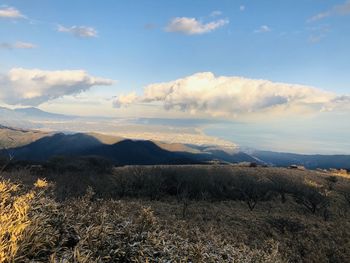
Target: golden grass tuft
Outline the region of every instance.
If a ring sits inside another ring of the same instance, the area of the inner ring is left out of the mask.
[[[34,185],[34,186],[38,188],[46,188],[48,185],[48,183],[46,179],[42,179],[38,178]]]

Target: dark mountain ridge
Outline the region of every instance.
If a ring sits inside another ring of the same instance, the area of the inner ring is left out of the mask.
[[[265,162],[271,165],[281,167],[286,167],[295,164],[304,166],[309,169],[314,169],[319,168],[326,169],[330,168],[341,169],[345,169],[350,170],[350,155],[309,155],[301,154],[285,153],[266,151],[255,151],[252,155]]]
[[[14,156],[15,160],[22,161],[44,162],[55,156],[75,157],[86,156],[96,156],[103,157],[112,161],[115,165],[152,164],[164,164],[199,163],[198,161],[180,153],[167,151],[159,147],[154,143],[150,141],[143,141],[123,140],[112,145],[104,144],[94,137],[83,133],[69,134],[58,133],[53,135],[42,138],[25,146],[9,149],[8,151]]]
[[[177,145],[174,147],[170,144],[156,142],[144,140],[134,140],[118,138],[106,138],[102,135],[79,133],[74,134],[54,133],[56,134],[13,128],[0,125],[0,143],[9,149],[11,153],[15,156],[15,160],[21,161],[44,162],[55,156],[77,157],[82,156],[99,156],[110,160],[116,165],[145,165],[170,164],[224,163],[253,162],[259,164],[264,164],[281,167],[287,167],[291,165],[302,165],[309,169],[314,169],[319,168],[326,169],[333,168],[350,170],[350,155],[309,155],[263,151],[255,151],[245,152],[236,150],[231,152],[214,146],[209,146]],[[0,154],[5,154],[5,151],[0,151]],[[9,136],[13,139],[9,142]]]

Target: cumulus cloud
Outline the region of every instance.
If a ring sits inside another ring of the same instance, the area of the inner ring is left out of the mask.
[[[322,111],[326,111],[343,110],[350,110],[350,95],[342,95],[334,98],[324,105],[324,107],[320,110]]]
[[[47,71],[36,69],[31,69],[15,68],[10,70],[7,74],[0,75],[0,101],[5,102],[3,103],[14,105],[18,104],[35,106],[47,101],[55,99],[63,96],[76,94],[89,89],[94,86],[104,86],[112,84],[112,80],[90,76],[85,71],[80,70]]]
[[[0,43],[0,49],[32,49],[38,47],[34,44],[26,42],[21,42],[19,41],[14,43],[10,43],[4,42]]]
[[[293,112],[297,109],[304,108],[314,111],[318,111],[335,108],[339,105],[349,101],[350,96],[340,97],[333,93],[311,87],[293,84],[277,83],[266,80],[257,80],[239,77],[214,76],[212,72],[204,72],[195,74],[184,78],[169,82],[152,84],[145,87],[143,95],[137,96],[133,93],[129,95],[118,97],[114,104],[117,107],[126,106],[135,103],[151,103],[162,104],[166,110],[175,109],[192,113],[205,113],[214,116],[223,116],[230,117],[242,114],[256,113],[268,111],[270,112],[283,110]]]
[[[314,22],[332,16],[342,16],[349,15],[350,13],[350,0],[347,0],[346,2],[340,5],[336,5],[332,7],[332,8],[328,10],[317,14],[308,19],[308,22]]]
[[[270,27],[266,25],[262,25],[261,27],[260,25],[260,28],[259,28],[253,32],[257,33],[263,33],[270,32],[271,30],[271,28]]]
[[[205,34],[213,31],[229,23],[229,19],[221,19],[214,21],[206,23],[204,23],[200,21],[195,18],[185,17],[176,17],[171,20],[165,29],[168,32],[175,32],[182,33],[188,35]]]
[[[120,95],[115,101],[114,99],[113,105],[117,108],[119,108],[123,106],[127,106],[132,104],[137,101],[138,98],[135,92],[133,92],[126,95]]]
[[[0,7],[0,18],[13,18],[11,19],[20,18],[25,18],[25,17],[20,11],[15,8],[11,7]]]
[[[61,25],[60,24],[57,28],[58,33],[59,32],[62,32],[69,33],[77,37],[84,38],[88,38],[97,37],[97,31],[93,27],[81,26],[77,26],[65,27]]]

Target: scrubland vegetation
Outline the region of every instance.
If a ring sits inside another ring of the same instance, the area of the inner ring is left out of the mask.
[[[0,188],[0,262],[316,262],[350,262],[350,179],[346,173],[338,174],[277,168],[219,166],[136,166],[113,168],[107,161],[94,158],[83,158],[69,162],[62,159],[54,159],[42,166],[32,166],[25,169],[12,166],[2,173]]]

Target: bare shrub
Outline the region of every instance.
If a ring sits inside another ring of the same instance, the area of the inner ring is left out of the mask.
[[[335,185],[338,181],[338,177],[333,175],[334,176],[329,176],[325,178],[326,184],[327,187],[329,191],[332,191],[333,190]]]
[[[287,200],[286,196],[293,193],[293,186],[296,182],[295,183],[295,178],[294,180],[287,176],[285,175],[280,174],[276,175],[268,176],[272,184],[272,190],[280,196],[281,203],[285,203]]]
[[[239,178],[238,182],[237,189],[241,195],[241,200],[245,201],[247,204],[250,211],[253,211],[256,206],[258,202],[271,200],[272,194],[272,189],[273,189],[270,181],[266,179],[259,178],[252,176],[240,175]]]
[[[317,187],[308,185],[300,184],[299,185],[295,185],[295,190],[293,194],[294,198],[297,203],[302,205],[309,211],[313,214],[315,214],[323,208],[326,208],[329,203],[329,201],[326,195],[322,193],[321,192]]]

